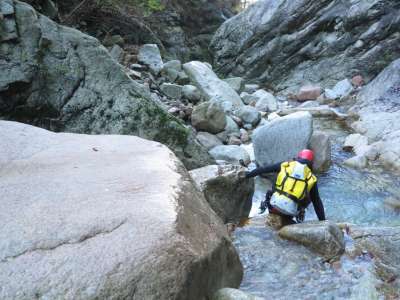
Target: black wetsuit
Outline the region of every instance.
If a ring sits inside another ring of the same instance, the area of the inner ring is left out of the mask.
[[[313,206],[318,218],[320,221],[325,220],[325,216],[324,207],[319,195],[317,184],[316,182],[309,194],[309,198],[311,198],[306,201],[306,205],[307,207],[311,200],[312,204],[313,202]],[[276,173],[280,172],[282,163],[278,163],[278,164],[271,165],[264,167],[259,167],[252,171],[247,173],[246,177],[248,177],[248,178],[267,173],[278,172]],[[297,159],[297,161],[301,163],[306,164],[310,167],[309,161],[305,160]]]

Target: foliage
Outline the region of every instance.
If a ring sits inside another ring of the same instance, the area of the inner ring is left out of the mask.
[[[106,7],[134,7],[139,8],[146,14],[151,14],[151,13],[164,10],[165,7],[161,0],[98,0],[96,1],[99,6]]]

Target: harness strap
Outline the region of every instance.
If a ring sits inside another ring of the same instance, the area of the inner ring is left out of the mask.
[[[278,189],[276,189],[276,193],[277,192],[280,194],[285,196],[293,201],[298,204],[299,204],[299,199],[296,199],[298,198],[282,190]]]

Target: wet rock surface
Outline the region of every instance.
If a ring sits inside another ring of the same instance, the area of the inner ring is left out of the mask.
[[[163,145],[136,137],[120,136],[93,136],[51,132],[31,126],[13,122],[0,121],[1,144],[0,149],[2,207],[0,214],[0,299],[41,298],[85,299],[100,298],[165,299],[199,299],[210,297],[218,290],[224,287],[238,287],[242,277],[242,266],[228,236],[226,228],[194,185],[185,169],[171,151]]]
[[[190,171],[190,174],[197,186],[203,193],[210,205],[217,214],[226,223],[238,223],[243,219],[248,217],[251,207],[254,190],[254,180],[244,178],[245,169],[238,166],[221,166],[213,165]]]
[[[328,260],[337,259],[344,253],[345,245],[342,231],[336,224],[328,221],[322,222],[308,222],[300,224],[290,225],[286,226],[279,230],[279,236],[286,239],[300,243],[322,255]]]

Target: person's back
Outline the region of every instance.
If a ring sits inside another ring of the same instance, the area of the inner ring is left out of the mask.
[[[277,164],[264,167],[258,168],[247,174],[246,177],[253,177],[265,173],[278,172],[277,178],[273,190],[267,192],[265,201],[260,208],[264,211],[267,207],[269,211],[268,224],[276,228],[286,225],[295,223],[294,218],[301,223],[304,219],[305,208],[312,202],[319,220],[325,220],[324,208],[318,192],[317,179],[312,171],[313,151],[306,149],[300,152],[296,160],[292,161],[288,161]]]

